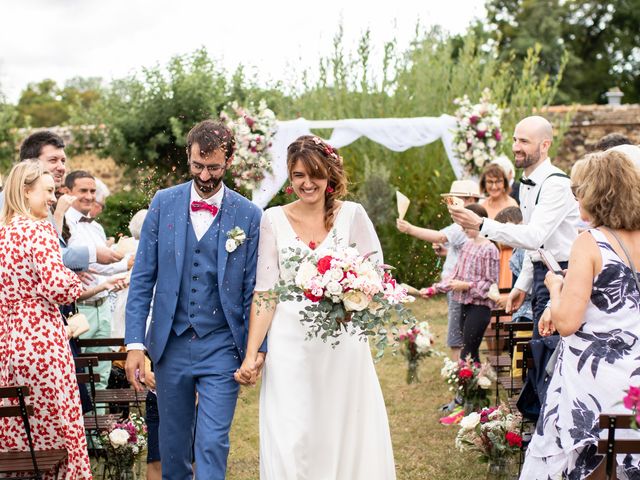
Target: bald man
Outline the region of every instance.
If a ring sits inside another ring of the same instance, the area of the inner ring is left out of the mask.
[[[468,209],[450,206],[449,211],[454,221],[464,228],[478,229],[483,237],[515,247],[528,250],[521,273],[508,298],[506,309],[508,313],[518,309],[528,291],[532,294],[534,321],[536,326],[549,300],[549,293],[544,284],[547,269],[541,261],[537,250],[542,247],[549,252],[563,268],[567,267],[571,247],[577,236],[579,217],[578,204],[571,191],[569,177],[552,163],[547,155],[553,139],[552,125],[544,118],[539,116],[529,116],[516,125],[513,137],[512,150],[516,167],[524,169],[520,190],[520,206],[524,220],[522,225],[504,224],[487,218],[483,219]],[[534,337],[539,337],[538,329],[534,327]]]

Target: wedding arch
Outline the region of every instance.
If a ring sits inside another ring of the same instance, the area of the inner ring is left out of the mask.
[[[441,140],[456,177],[461,178],[463,174],[463,167],[454,152],[453,140],[454,136],[453,130],[456,125],[456,118],[449,115],[442,115],[438,117],[389,118],[329,120],[309,120],[302,118],[294,120],[277,122],[278,129],[273,139],[271,148],[273,173],[267,175],[252,195],[252,201],[263,209],[283,186],[287,180],[286,159],[287,146],[299,136],[312,134],[311,129],[333,129],[331,137],[325,140],[332,146],[339,148],[349,145],[361,137],[365,137],[394,151],[401,152],[413,147],[417,147]]]

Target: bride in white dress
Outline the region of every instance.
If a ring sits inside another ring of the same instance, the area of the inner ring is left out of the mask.
[[[291,190],[299,199],[287,205],[268,209],[262,217],[257,276],[254,299],[261,298],[252,306],[246,359],[235,376],[241,384],[255,383],[260,366],[258,351],[267,334],[268,352],[265,359],[260,400],[260,479],[265,480],[391,480],[396,479],[393,454],[386,409],[368,343],[355,335],[342,335],[336,348],[318,338],[306,340],[306,328],[300,321],[300,313],[307,303],[294,302],[266,303],[263,296],[281,279],[292,281],[294,273],[283,268],[283,250],[289,247],[315,250],[319,253],[329,249],[340,250],[354,244],[361,254],[375,251],[378,260],[382,261],[380,244],[372,224],[362,206],[356,203],[336,200],[346,193],[346,181],[341,159],[333,149],[315,136],[302,136],[289,146],[287,163]]]

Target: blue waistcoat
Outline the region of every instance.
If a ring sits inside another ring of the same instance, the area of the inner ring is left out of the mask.
[[[229,329],[220,301],[218,283],[218,239],[220,227],[220,215],[216,215],[213,223],[202,238],[198,242],[192,224],[188,222],[183,268],[179,294],[172,329],[178,335],[184,333],[189,327],[193,327],[197,336],[201,338],[206,335],[216,330],[225,330]]]

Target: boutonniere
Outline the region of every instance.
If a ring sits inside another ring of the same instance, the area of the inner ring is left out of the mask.
[[[226,233],[228,238],[225,244],[225,248],[227,252],[231,253],[237,249],[246,239],[246,235],[243,229],[236,226],[231,230]]]

